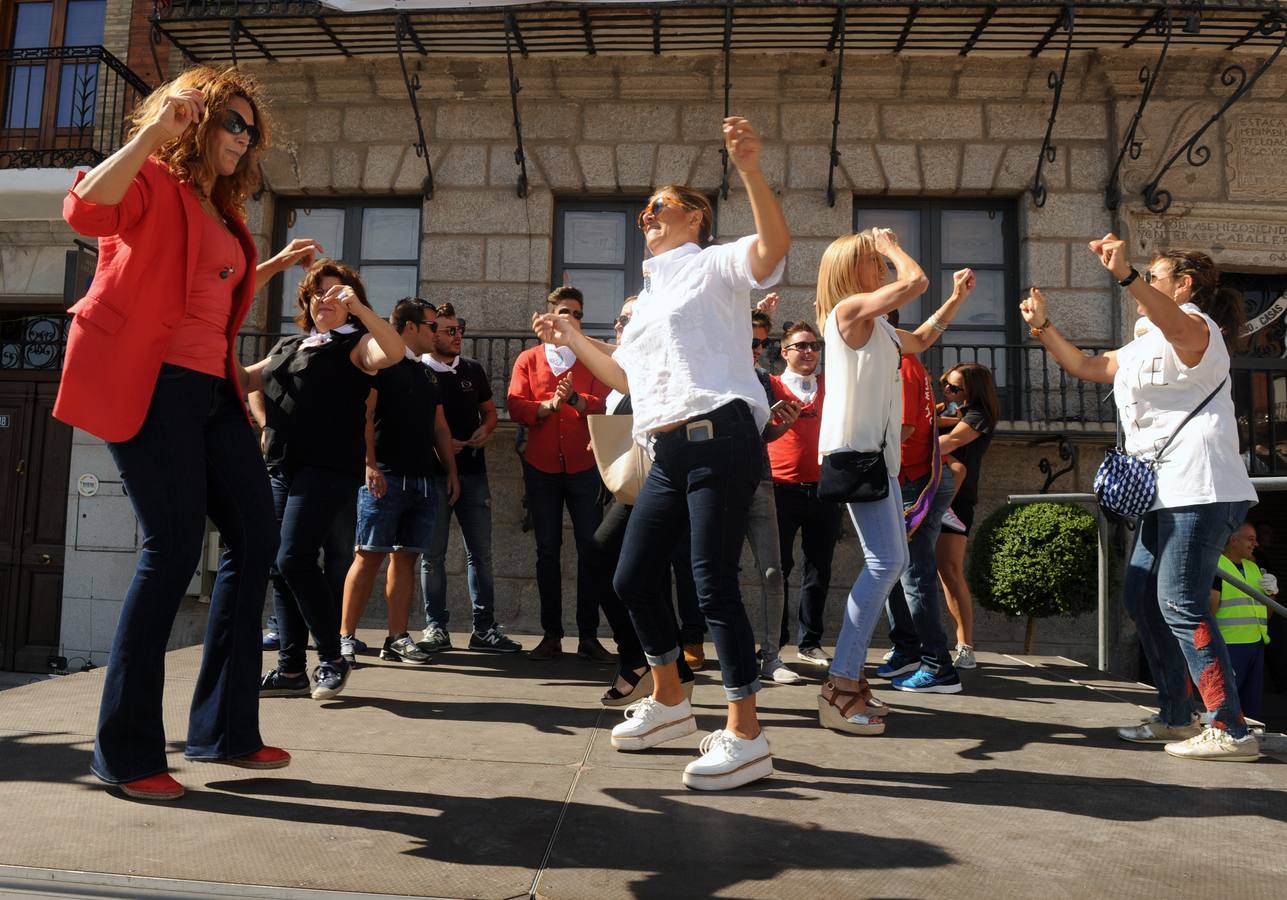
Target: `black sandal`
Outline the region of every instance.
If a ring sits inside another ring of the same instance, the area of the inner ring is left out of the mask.
[[[651,668],[645,668],[641,673],[631,669],[622,669],[618,671],[617,678],[624,680],[630,685],[630,691],[624,694],[615,688],[615,683],[601,696],[601,704],[607,707],[619,707],[628,705],[651,693],[653,686],[653,680]]]

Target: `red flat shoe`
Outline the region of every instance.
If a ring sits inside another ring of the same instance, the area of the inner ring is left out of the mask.
[[[222,762],[227,765],[251,769],[272,769],[283,768],[289,765],[291,761],[291,755],[286,751],[277,747],[263,746],[252,754],[234,759],[222,760],[211,760],[215,762]]]
[[[167,773],[160,773],[155,775],[118,785],[122,792],[133,798],[154,801],[169,801],[181,798],[185,792],[183,786]]]

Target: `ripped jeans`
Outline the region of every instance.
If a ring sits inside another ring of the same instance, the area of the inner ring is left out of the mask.
[[[1214,713],[1214,724],[1238,739],[1247,733],[1227,647],[1211,613],[1209,599],[1218,559],[1231,533],[1245,521],[1249,501],[1211,503],[1151,511],[1138,520],[1136,542],[1126,570],[1123,591],[1125,608],[1134,621],[1158,691],[1161,718],[1167,725],[1187,725],[1194,710],[1191,686],[1195,682],[1208,711]]]

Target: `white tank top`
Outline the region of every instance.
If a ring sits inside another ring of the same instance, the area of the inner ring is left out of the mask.
[[[1117,352],[1118,369],[1114,381],[1114,397],[1121,421],[1126,451],[1153,459],[1184,420],[1220,383],[1224,384],[1209,403],[1181,429],[1157,468],[1157,494],[1152,510],[1216,502],[1256,501],[1257,496],[1239,452],[1237,425],[1229,380],[1230,358],[1218,326],[1194,304],[1182,305],[1184,312],[1201,315],[1209,328],[1208,346],[1197,366],[1186,367],[1160,330],[1144,320],[1144,332]]]
[[[900,369],[900,346],[896,331],[883,317],[875,320],[871,336],[862,348],[855,350],[847,345],[840,333],[834,309],[825,322],[824,331],[827,389],[823,405],[819,437],[819,459],[831,452],[846,451],[870,452],[880,449],[883,442],[886,465],[890,476],[896,476],[900,468],[902,409]]]

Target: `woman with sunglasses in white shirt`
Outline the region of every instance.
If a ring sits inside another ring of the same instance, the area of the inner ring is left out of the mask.
[[[757,233],[722,246],[708,246],[713,215],[706,196],[686,186],[672,185],[657,190],[638,220],[651,256],[644,264],[644,286],[618,348],[591,341],[556,315],[535,316],[534,327],[544,340],[568,346],[609,386],[632,395],[635,439],[649,443],[655,461],[632,513],[613,584],[628,607],[655,679],[652,695],[627,708],[627,719],[612,730],[613,747],[637,751],[692,733],[697,727],[675,663],[681,652],[672,614],[662,601],[657,579],[666,572],[677,537],[689,526],[694,574],[701,607],[717,647],[728,706],[726,725],[702,739],[702,756],[685,767],[684,784],[695,789],[722,791],[772,774],[771,754],[756,714],[755,694],[760,686],[755,638],[738,589],[738,565],[750,502],[757,485],[762,452],[761,432],[769,417],[768,404],[745,351],[751,341],[750,288],[767,288],[779,280],[791,238],[782,211],[760,168],[762,141],[747,119],[732,117],[723,120],[723,142],[748,194]]]

